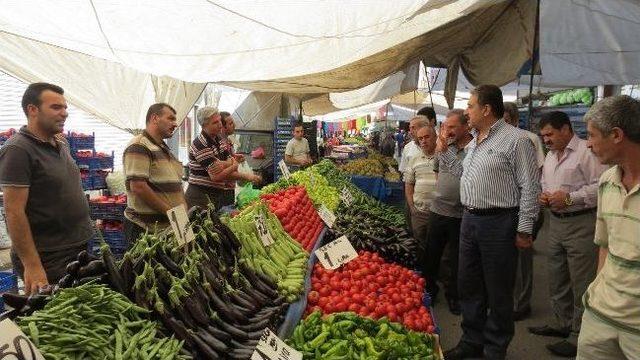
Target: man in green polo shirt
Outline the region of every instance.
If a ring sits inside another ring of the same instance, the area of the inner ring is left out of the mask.
[[[640,101],[627,96],[617,96],[604,99],[596,103],[585,116],[589,137],[588,146],[603,164],[614,165],[603,173],[599,182],[595,242],[599,247],[598,274],[587,290],[583,298],[585,309],[578,341],[578,360],[600,360],[637,359],[640,354],[640,160]]]
[[[23,111],[27,117],[27,125],[5,143],[0,150],[0,185],[3,191],[7,226],[12,243],[12,260],[14,269],[24,281],[26,294],[37,292],[39,288],[57,282],[65,273],[65,267],[81,251],[87,247],[87,242],[93,235],[87,200],[82,189],[79,169],[71,157],[68,143],[61,134],[68,114],[63,89],[55,85],[44,83],[36,83],[28,86],[22,98]]]

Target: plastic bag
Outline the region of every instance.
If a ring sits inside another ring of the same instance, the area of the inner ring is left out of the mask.
[[[237,196],[236,201],[238,208],[243,208],[259,198],[260,192],[259,190],[253,189],[253,185],[250,183],[244,186],[243,186]]]
[[[265,157],[265,152],[261,145],[258,148],[254,149],[251,153],[252,158],[257,159],[264,159]]]

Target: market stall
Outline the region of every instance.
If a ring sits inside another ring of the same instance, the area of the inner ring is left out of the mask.
[[[305,359],[317,359],[350,354],[355,356],[418,357],[422,359],[442,359],[436,325],[425,291],[425,281],[414,270],[415,241],[400,229],[404,224],[402,214],[366,195],[350,182],[349,177],[327,159],[266,187],[242,208],[220,217],[207,210],[193,210],[186,214],[193,237],[171,231],[144,235],[117,262],[107,244],[102,245],[99,258],[84,251],[67,268],[68,273],[49,296],[22,297],[18,295],[3,295],[12,310],[1,317],[11,319],[45,357],[137,359],[186,358],[221,359],[249,359],[268,334],[276,334]],[[334,256],[332,246],[347,242],[353,253],[350,258]]]

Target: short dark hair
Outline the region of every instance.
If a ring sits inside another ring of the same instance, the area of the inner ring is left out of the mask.
[[[422,107],[417,113],[417,115],[421,115],[426,116],[429,120],[433,120],[436,119],[436,115],[435,111],[433,107]]]
[[[230,117],[231,117],[231,115],[230,113],[225,111],[222,111],[218,113],[221,117],[221,119],[223,126],[226,126],[226,119]]]
[[[42,103],[41,94],[45,91],[49,90],[64,96],[64,90],[59,86],[48,83],[40,82],[30,84],[25,91],[22,98],[22,108],[25,115],[28,115],[27,109],[28,105],[33,105],[39,108]]]
[[[146,123],[148,124],[153,114],[154,115],[161,116],[165,107],[170,109],[174,114],[177,114],[176,110],[171,106],[165,103],[158,103],[151,105],[148,110],[146,117]]]
[[[567,125],[571,131],[573,131],[571,122],[569,116],[565,112],[559,111],[552,111],[542,115],[539,124],[539,130],[550,124],[554,129],[560,130],[563,126]]]
[[[302,127],[304,131],[304,129],[303,122],[299,121],[295,123],[293,129],[294,130],[296,129],[294,128],[301,127]]]
[[[499,87],[495,85],[480,85],[471,91],[471,94],[477,96],[478,103],[483,106],[487,105],[491,106],[492,111],[494,115],[498,118],[502,118],[504,114],[504,109],[503,98],[502,93]]]
[[[462,125],[466,125],[468,123],[468,119],[464,112],[464,110],[460,109],[453,109],[449,111],[448,112],[446,116],[448,118],[452,116],[457,116],[459,120]]]

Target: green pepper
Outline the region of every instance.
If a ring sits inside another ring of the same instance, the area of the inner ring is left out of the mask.
[[[386,337],[389,331],[389,327],[386,323],[382,323],[379,328],[378,332],[376,335],[377,338]]]
[[[347,354],[348,352],[348,341],[346,340],[340,340],[339,343],[334,346],[326,352],[323,354],[323,358],[325,358],[329,356],[342,356]]]
[[[322,345],[327,339],[330,335],[330,331],[324,331],[317,336],[307,344],[310,349],[315,349]]]
[[[368,337],[367,336],[364,340],[366,345],[366,352],[367,356],[369,356],[378,357],[382,355],[382,352],[377,351],[373,343],[373,342],[372,338]]]

